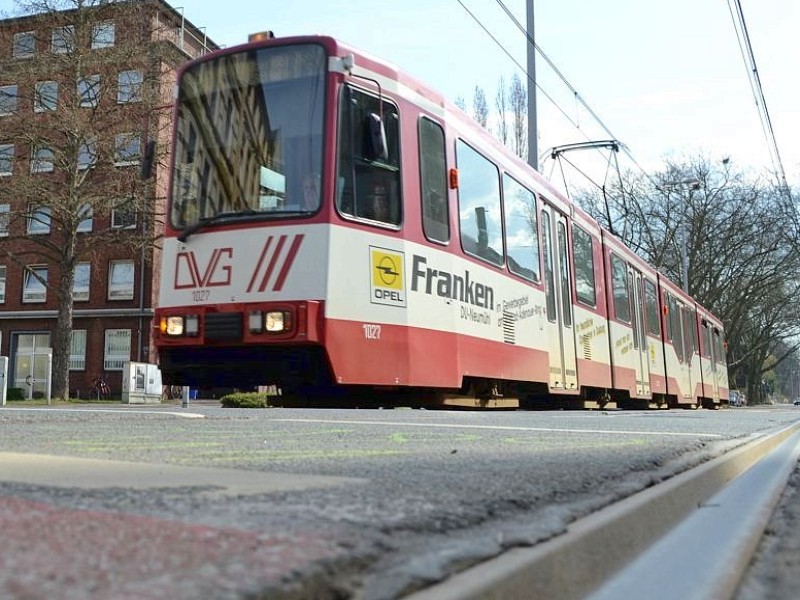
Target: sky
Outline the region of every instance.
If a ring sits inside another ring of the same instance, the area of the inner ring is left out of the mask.
[[[535,41],[568,82],[569,86],[537,55],[537,123],[541,172],[555,179],[562,176],[547,152],[552,146],[613,138],[624,144],[629,153],[619,153],[620,167],[654,173],[663,168],[665,160],[681,161],[698,155],[714,162],[729,158],[736,167],[757,174],[775,171],[732,18],[728,0],[534,0]],[[227,47],[246,42],[249,33],[270,29],[277,35],[327,34],[389,61],[452,100],[464,98],[469,112],[476,86],[482,87],[492,110],[501,76],[508,83],[515,73],[526,82],[526,38],[496,0],[225,0],[178,0],[172,4],[216,43]],[[790,185],[800,183],[800,72],[800,0],[740,0],[783,167]],[[587,165],[598,160],[599,152],[570,153],[570,160],[596,177],[604,177]],[[502,0],[524,28],[528,0]],[[603,122],[606,132],[575,97],[575,92]]]

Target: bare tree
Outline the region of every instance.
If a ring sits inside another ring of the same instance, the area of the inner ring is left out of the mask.
[[[92,263],[96,247],[111,246],[126,259],[136,250],[154,243],[164,203],[156,198],[153,184],[141,180],[139,164],[148,140],[164,139],[169,120],[169,90],[162,87],[166,65],[184,59],[166,44],[153,43],[152,3],[146,1],[112,2],[105,0],[34,0],[17,2],[18,11],[26,20],[23,37],[11,37],[19,31],[6,26],[0,32],[0,48],[30,47],[32,56],[20,58],[24,53],[0,58],[0,70],[4,81],[13,81],[12,112],[1,118],[0,142],[13,166],[13,176],[5,178],[0,189],[0,203],[8,203],[7,234],[0,252],[53,292],[57,302],[57,324],[54,332],[52,393],[55,398],[68,398],[75,276],[79,263]],[[109,225],[111,214],[136,216],[137,228],[113,228]],[[116,38],[104,25],[113,18],[117,30]],[[48,263],[49,271],[31,269],[29,265]],[[166,149],[161,143],[156,152]]]
[[[512,78],[511,86],[509,94],[509,102],[512,115],[512,148],[515,153],[522,158],[527,160],[528,143],[527,136],[527,89],[523,84],[518,74],[515,73]]]
[[[727,337],[730,381],[747,387],[749,396],[757,400],[763,392],[761,381],[765,372],[796,353],[800,345],[800,282],[786,275],[800,271],[800,230],[795,207],[778,186],[762,179],[749,179],[726,164],[720,165],[700,156],[683,163],[669,163],[651,180],[642,175],[626,174],[621,185],[608,190],[609,211],[603,211],[597,192],[580,198],[581,204],[608,227],[610,223],[626,244],[677,283],[682,279],[682,251],[687,255],[689,294],[723,320]],[[696,181],[697,185],[664,185],[677,180]]]
[[[508,145],[509,131],[507,119],[507,114],[509,106],[509,99],[504,77],[501,76],[498,83],[498,87],[495,99],[495,106],[497,113],[497,136],[504,145]]]
[[[483,90],[480,86],[476,86],[473,99],[473,117],[483,128],[487,128],[489,113],[488,106],[485,94]]]

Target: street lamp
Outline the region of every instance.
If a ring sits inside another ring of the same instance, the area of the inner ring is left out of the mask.
[[[680,229],[681,270],[682,284],[683,289],[688,295],[689,291],[688,278],[689,265],[687,245],[687,231],[686,224],[687,220],[686,209],[685,203],[681,212]],[[661,186],[667,190],[677,188],[684,187],[688,189],[688,203],[691,203],[692,194],[695,190],[699,189],[701,184],[699,180],[694,178],[680,180],[663,182]]]

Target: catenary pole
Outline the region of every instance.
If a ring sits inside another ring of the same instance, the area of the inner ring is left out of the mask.
[[[528,162],[533,168],[538,170],[538,142],[536,103],[536,83],[535,54],[536,50],[534,44],[535,37],[534,32],[534,0],[527,0],[527,34],[528,32],[527,55],[528,85]]]

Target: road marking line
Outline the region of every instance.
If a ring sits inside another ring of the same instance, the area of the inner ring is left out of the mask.
[[[83,412],[94,413],[127,414],[144,414],[167,415],[185,418],[196,419],[201,419],[206,418],[206,414],[194,413],[166,411],[131,409],[122,408],[118,409],[97,409],[75,408],[50,408],[44,407],[33,407],[29,408],[21,407],[4,407],[0,409],[0,413],[11,411],[39,411],[77,413]]]
[[[558,433],[616,434],[627,435],[686,437],[701,437],[724,438],[721,434],[706,433],[668,432],[653,432],[643,431],[555,428],[485,425],[430,423],[396,422],[377,421],[337,420],[294,418],[275,418],[268,421],[279,422],[340,424],[363,425],[377,425],[397,427],[403,426],[414,427],[473,429],[500,431],[512,431]]]

